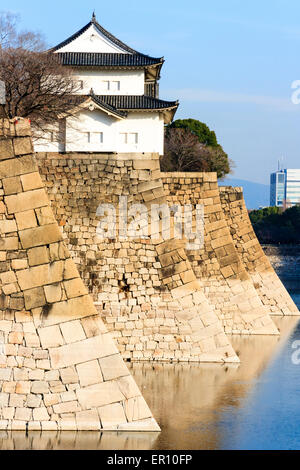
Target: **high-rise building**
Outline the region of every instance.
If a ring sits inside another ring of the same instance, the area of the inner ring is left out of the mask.
[[[280,207],[286,208],[291,207],[295,205],[300,204],[300,169],[283,169],[285,170],[280,170],[271,174],[270,185],[270,205]]]

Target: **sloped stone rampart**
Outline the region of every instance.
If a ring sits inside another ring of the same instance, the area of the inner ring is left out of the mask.
[[[202,247],[187,251],[188,258],[195,274],[203,286],[205,294],[218,317],[222,322],[226,333],[237,334],[279,334],[269,314],[270,312],[263,304],[257,293],[234,244],[222,209],[216,173],[162,173],[161,177],[166,191],[169,204],[191,205],[195,209],[196,205],[202,205],[204,210],[204,242]]]
[[[126,238],[128,239],[97,237],[96,228],[101,218],[96,215],[99,204],[112,204],[116,209],[119,204],[119,196],[128,197],[128,204],[142,204],[151,210],[151,205],[167,203],[166,196],[160,176],[159,157],[155,154],[90,154],[45,155],[39,154],[38,159],[41,173],[47,187],[56,219],[62,227],[74,259],[108,328],[112,332],[125,359],[136,360],[233,362],[238,360],[217,316],[207,301],[201,284],[193,272],[185,250],[185,241],[172,239],[164,240],[160,239]]]
[[[229,227],[234,244],[237,250],[262,302],[269,310],[274,315],[299,315],[298,309],[274,270],[268,258],[264,252],[257,238],[252,226],[244,200],[242,188],[236,187],[220,187],[220,192],[222,208]]]
[[[14,121],[0,120],[0,344],[0,430],[84,430],[159,431],[159,428],[100,316],[96,310],[93,302],[63,241],[62,234],[55,219],[34,158],[28,121],[19,119]]]

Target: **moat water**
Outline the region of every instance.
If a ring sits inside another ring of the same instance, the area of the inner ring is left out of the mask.
[[[281,330],[281,338],[268,336],[243,338],[237,336],[232,338],[233,344],[241,359],[241,364],[233,366],[210,365],[130,364],[131,370],[162,430],[162,433],[152,433],[42,432],[31,432],[27,437],[24,432],[0,433],[0,449],[64,450],[69,449],[141,450],[202,449],[300,449],[300,365],[294,364],[300,356],[293,347],[295,341],[300,341],[300,317],[275,318],[275,322]],[[292,295],[300,309],[300,279],[298,289],[293,289]]]

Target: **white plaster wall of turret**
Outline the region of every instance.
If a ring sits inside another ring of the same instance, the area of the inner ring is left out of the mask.
[[[85,110],[73,117],[68,118],[66,124],[65,147],[59,141],[59,130],[58,125],[53,127],[52,132],[47,132],[43,134],[43,138],[34,143],[35,152],[86,152],[145,153],[158,153],[162,155],[164,150],[163,146],[164,138],[164,122],[163,117],[159,112],[155,113],[151,112],[130,112],[125,119],[118,119],[98,110],[91,111]]]
[[[89,69],[90,70],[77,68],[74,74],[75,81],[78,81],[80,88],[77,93],[79,94],[88,95],[92,89],[95,95],[144,95],[145,74],[143,70],[128,71],[130,70],[121,71]]]

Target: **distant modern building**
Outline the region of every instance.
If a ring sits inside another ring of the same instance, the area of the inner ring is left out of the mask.
[[[294,206],[300,203],[300,169],[283,169],[285,170],[280,170],[271,174],[270,185],[270,205],[280,207],[286,208]]]

